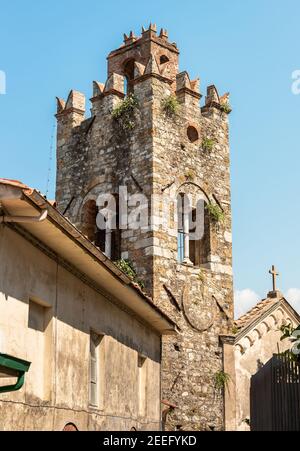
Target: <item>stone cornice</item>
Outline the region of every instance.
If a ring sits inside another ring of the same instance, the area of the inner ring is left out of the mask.
[[[181,95],[179,94],[184,93],[192,96],[200,100],[202,98],[202,94],[201,94],[197,92],[192,90],[192,89],[185,87],[184,87],[175,92],[177,95]]]
[[[174,80],[170,79],[159,74],[153,73],[149,73],[151,74],[145,74],[133,80],[132,83],[133,85],[136,84],[153,77],[161,81],[170,84],[168,85],[172,85],[174,82]]]
[[[121,54],[125,53],[134,48],[139,47],[145,42],[153,42],[170,51],[179,55],[180,51],[172,44],[158,37],[151,37],[147,38],[145,37],[141,37],[135,41],[130,43],[131,44],[124,45],[108,54],[107,59],[109,59],[117,55],[121,55]]]
[[[78,114],[84,116],[86,111],[78,109],[73,107],[70,108],[66,109],[56,114],[55,117],[58,119],[64,116],[66,116],[72,113]]]
[[[109,89],[111,90],[106,91],[91,98],[90,99],[91,103],[94,103],[100,100],[109,95],[115,95],[122,99],[126,98],[125,97],[125,94],[119,91],[114,89]]]
[[[206,105],[205,105],[201,108],[201,112],[208,112],[213,108],[214,108],[224,113],[229,115],[231,111],[225,112],[223,109],[222,104],[221,104],[217,102],[213,101]]]
[[[235,343],[235,336],[231,335],[219,335],[220,340],[222,344],[227,344],[234,345]]]

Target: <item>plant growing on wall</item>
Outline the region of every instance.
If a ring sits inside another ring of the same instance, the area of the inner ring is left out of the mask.
[[[295,328],[290,322],[289,324],[280,326],[280,330],[283,334],[280,339],[281,341],[285,339],[289,338],[292,344],[291,350],[285,351],[285,353],[284,354],[288,356],[290,360],[300,363],[300,326],[299,326]]]
[[[202,149],[205,151],[211,151],[215,143],[215,139],[203,138],[202,143]]]
[[[125,132],[134,129],[135,125],[136,125],[135,120],[135,111],[138,105],[138,102],[136,98],[133,94],[129,94],[119,105],[117,105],[111,113],[113,118],[118,124],[121,130]]]
[[[128,276],[132,281],[136,283],[143,289],[145,288],[143,281],[142,281],[138,279],[137,274],[132,262],[130,260],[126,259],[120,259],[115,262],[116,266]]]
[[[231,332],[234,336],[235,335],[239,332],[239,328],[237,326],[233,326],[231,330]]]
[[[221,370],[215,374],[215,385],[216,389],[221,390],[227,388],[230,380],[230,375]]]
[[[221,104],[220,105],[220,110],[225,113],[228,114],[232,111],[232,109],[229,103],[230,102],[226,102]]]
[[[162,108],[166,115],[170,117],[174,116],[178,113],[180,106],[180,105],[177,99],[174,95],[170,95],[162,100]]]
[[[195,179],[196,175],[194,171],[190,169],[191,170],[186,171],[185,175],[188,180],[193,181]]]
[[[221,208],[217,203],[215,203],[211,202],[207,204],[205,208],[208,210],[209,214],[213,221],[219,223],[224,221],[225,217],[224,211]]]
[[[250,427],[250,418],[249,418],[242,419],[244,420],[242,421]]]
[[[202,270],[200,270],[198,274],[198,279],[202,282],[204,282],[205,278],[205,276]]]

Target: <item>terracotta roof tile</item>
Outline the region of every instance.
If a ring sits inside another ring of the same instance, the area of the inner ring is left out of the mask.
[[[239,319],[235,321],[235,326],[238,328],[239,332],[244,328],[246,327],[256,320],[263,314],[267,311],[274,305],[278,303],[281,299],[277,297],[278,298],[268,298],[264,299],[257,304],[250,310],[245,314],[240,317]]]
[[[21,188],[23,188],[28,189],[29,187],[21,182],[17,180],[10,179],[0,178],[0,184],[15,186]]]

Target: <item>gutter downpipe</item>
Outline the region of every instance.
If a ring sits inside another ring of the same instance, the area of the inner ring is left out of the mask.
[[[1,386],[0,389],[0,393],[4,393],[16,391],[20,389],[24,385],[25,377],[25,373],[24,371],[20,371],[18,375],[18,378],[16,384],[7,386]]]

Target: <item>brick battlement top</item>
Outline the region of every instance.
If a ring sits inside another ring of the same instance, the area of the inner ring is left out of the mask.
[[[159,36],[157,36],[155,24],[150,24],[148,29],[142,28],[142,36],[136,37],[132,31],[130,31],[129,35],[124,34],[124,43],[118,49],[111,51],[107,58],[109,58],[128,51],[129,50],[140,46],[144,43],[150,41],[155,43],[162,47],[163,47],[174,53],[178,54],[180,53],[175,42],[171,43],[168,40],[168,34],[165,29],[161,29]]]

